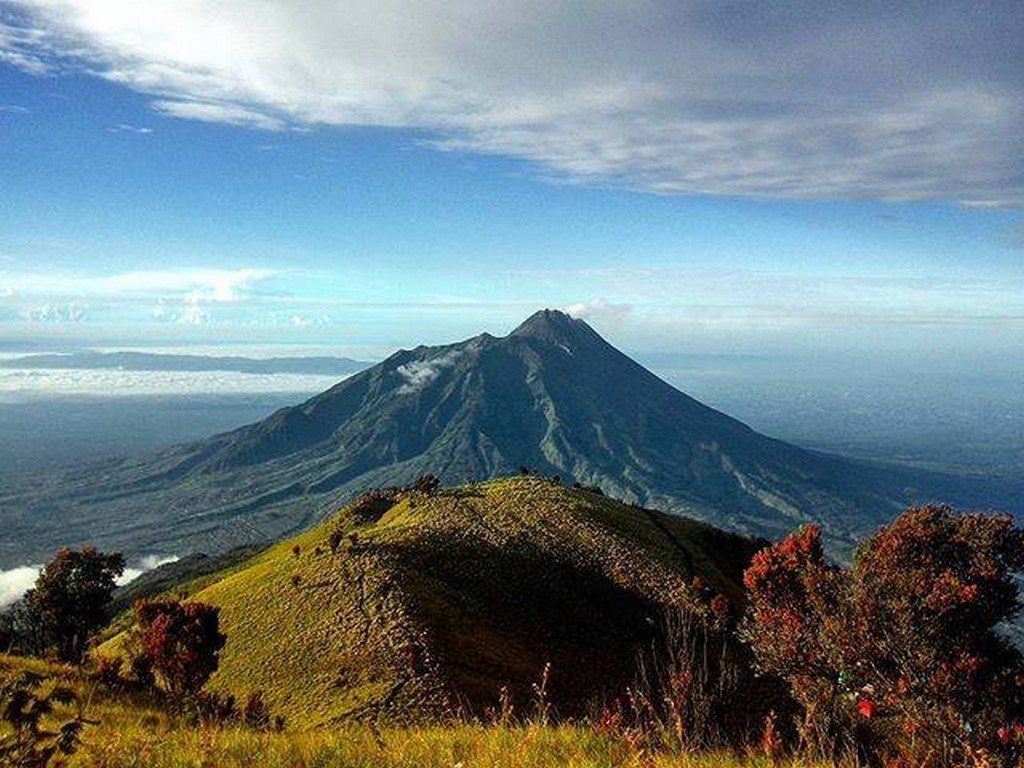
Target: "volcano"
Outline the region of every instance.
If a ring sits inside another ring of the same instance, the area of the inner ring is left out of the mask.
[[[0,495],[0,510],[19,540],[6,545],[0,557],[11,562],[49,555],[55,543],[91,542],[133,553],[224,550],[240,544],[276,539],[311,526],[355,496],[373,487],[404,485],[429,472],[449,485],[517,473],[522,468],[599,489],[617,499],[701,520],[745,534],[773,538],[803,523],[818,522],[833,545],[843,550],[908,504],[936,500],[964,506],[1013,510],[1021,498],[997,483],[871,464],[807,450],[764,435],[682,393],[613,347],[584,321],[554,310],[541,310],[503,338],[482,334],[460,343],[403,350],[301,404],[278,411],[264,421],[204,440],[143,457],[104,462],[35,478]]]

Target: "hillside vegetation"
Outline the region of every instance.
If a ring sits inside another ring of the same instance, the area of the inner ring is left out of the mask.
[[[602,696],[621,692],[631,682],[637,650],[650,642],[659,616],[666,608],[690,605],[692,576],[699,574],[718,592],[739,600],[741,574],[758,544],[697,522],[629,506],[589,491],[567,488],[531,475],[436,491],[371,495],[333,515],[311,531],[274,546],[242,567],[194,592],[191,598],[217,606],[228,642],[210,687],[243,696],[259,688],[272,708],[294,725],[313,726],[356,720],[411,722],[495,709],[503,688],[510,702],[523,701],[544,681],[546,695],[569,715],[597,705]],[[114,637],[101,651],[115,651],[120,640]]]
[[[76,690],[82,701],[87,701],[86,716],[95,723],[85,728],[77,752],[64,758],[67,768],[284,768],[564,768],[762,768],[797,768],[818,764],[799,760],[773,760],[754,754],[663,751],[650,752],[613,733],[572,725],[548,726],[537,723],[509,724],[455,724],[397,728],[355,724],[309,731],[257,732],[239,727],[192,726],[175,719],[143,697],[127,697],[86,681],[78,670],[37,661],[0,655],[0,679],[26,672],[45,675]],[[48,728],[73,713],[74,707],[61,707],[44,723]]]

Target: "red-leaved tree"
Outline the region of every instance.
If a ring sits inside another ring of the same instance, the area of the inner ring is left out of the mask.
[[[1007,516],[962,515],[943,505],[912,508],[880,530],[859,549],[852,568],[841,569],[826,562],[817,528],[806,528],[758,554],[745,575],[749,603],[744,629],[762,668],[785,679],[805,713],[804,733],[810,742],[835,754],[855,747],[862,757],[896,756],[913,761],[968,762],[981,753],[1015,766],[1024,754],[1024,658],[996,629],[1014,616],[1019,606],[1014,574],[1024,567],[1024,535]]]
[[[851,664],[853,638],[849,636],[850,612],[848,573],[826,561],[819,527],[811,525],[802,528],[779,543],[756,554],[744,575],[748,601],[748,614],[740,631],[751,644],[762,670],[788,681],[793,696],[803,709],[804,717],[798,729],[806,748],[832,755],[852,747],[849,715],[842,699],[844,684],[842,670]]]
[[[162,684],[173,701],[180,703],[197,695],[218,666],[220,652],[226,643],[226,636],[219,631],[219,608],[199,602],[183,602],[176,600],[138,601],[134,607],[138,644],[153,673]]]

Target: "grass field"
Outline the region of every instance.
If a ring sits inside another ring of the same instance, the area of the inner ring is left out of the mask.
[[[145,730],[140,728],[109,731],[101,728],[88,736],[84,748],[71,759],[70,766],[101,766],[105,768],[177,768],[187,766],[210,768],[605,768],[619,767],[654,768],[738,768],[742,766],[799,766],[808,763],[773,763],[765,758],[724,753],[700,753],[646,752],[619,738],[605,736],[583,728],[531,726],[520,727],[453,726],[447,727],[371,730],[365,726],[297,733],[263,734],[240,730]]]
[[[811,764],[792,761],[772,762],[763,756],[717,752],[681,752],[670,749],[651,751],[625,737],[583,726],[528,723],[519,725],[455,724],[444,726],[382,727],[355,724],[307,730],[286,727],[283,732],[258,732],[238,726],[218,727],[197,726],[173,718],[143,697],[109,693],[74,669],[16,657],[0,656],[0,680],[29,670],[76,689],[84,708],[84,714],[93,724],[85,728],[79,748],[64,764],[70,768],[563,768],[751,768],[771,765],[775,768],[796,768]],[[76,711],[73,706],[61,706],[43,725],[53,728]]]
[[[146,693],[111,692],[76,669],[0,655],[0,676],[32,671],[75,689],[91,721],[67,766],[244,768],[433,768],[550,768],[754,766],[766,761],[758,756],[649,749],[625,735],[582,725],[547,725],[533,712],[584,698],[588,688],[612,679],[622,682],[650,610],[691,599],[689,579],[699,573],[724,594],[738,594],[738,577],[755,543],[696,522],[629,507],[603,496],[530,477],[516,477],[430,494],[403,494],[368,512],[357,504],[340,511],[322,524],[226,570],[173,589],[217,606],[228,641],[207,691],[233,692],[240,700],[255,690],[263,691],[272,713],[286,718],[283,732],[261,732],[235,725],[205,726],[170,716]],[[504,685],[526,724],[490,724],[485,703],[498,704]],[[98,653],[111,657],[123,651],[125,616],[110,629]],[[538,702],[529,697],[550,668],[553,686]],[[418,644],[425,659],[418,669],[407,660],[403,648]],[[515,684],[527,694],[526,708],[513,695]],[[62,707],[51,727],[72,711]]]

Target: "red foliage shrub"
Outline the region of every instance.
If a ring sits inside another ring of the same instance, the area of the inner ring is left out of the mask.
[[[142,654],[149,662],[153,671],[173,701],[179,702],[197,695],[218,665],[220,652],[227,639],[219,630],[219,609],[205,603],[170,601],[138,601],[134,608]]]
[[[827,562],[817,526],[806,526],[777,544],[758,552],[744,576],[748,599],[748,612],[742,632],[752,646],[762,669],[787,680],[794,698],[804,710],[804,719],[799,728],[805,747],[831,754],[850,748],[850,718],[841,701],[841,672],[847,665],[853,639],[848,632],[848,575]]]
[[[995,631],[997,625],[1013,617],[1019,605],[1014,573],[1024,567],[1024,535],[1008,517],[958,514],[945,506],[914,507],[865,542],[850,569],[841,569],[826,562],[817,528],[808,527],[756,555],[745,576],[749,604],[743,629],[763,669],[785,679],[804,712],[803,734],[809,744],[833,755],[852,749],[874,761],[881,753],[915,764],[926,752],[947,763],[966,760],[980,749],[1010,766],[1017,759],[1015,738],[1007,738],[1024,714],[1024,658]]]

